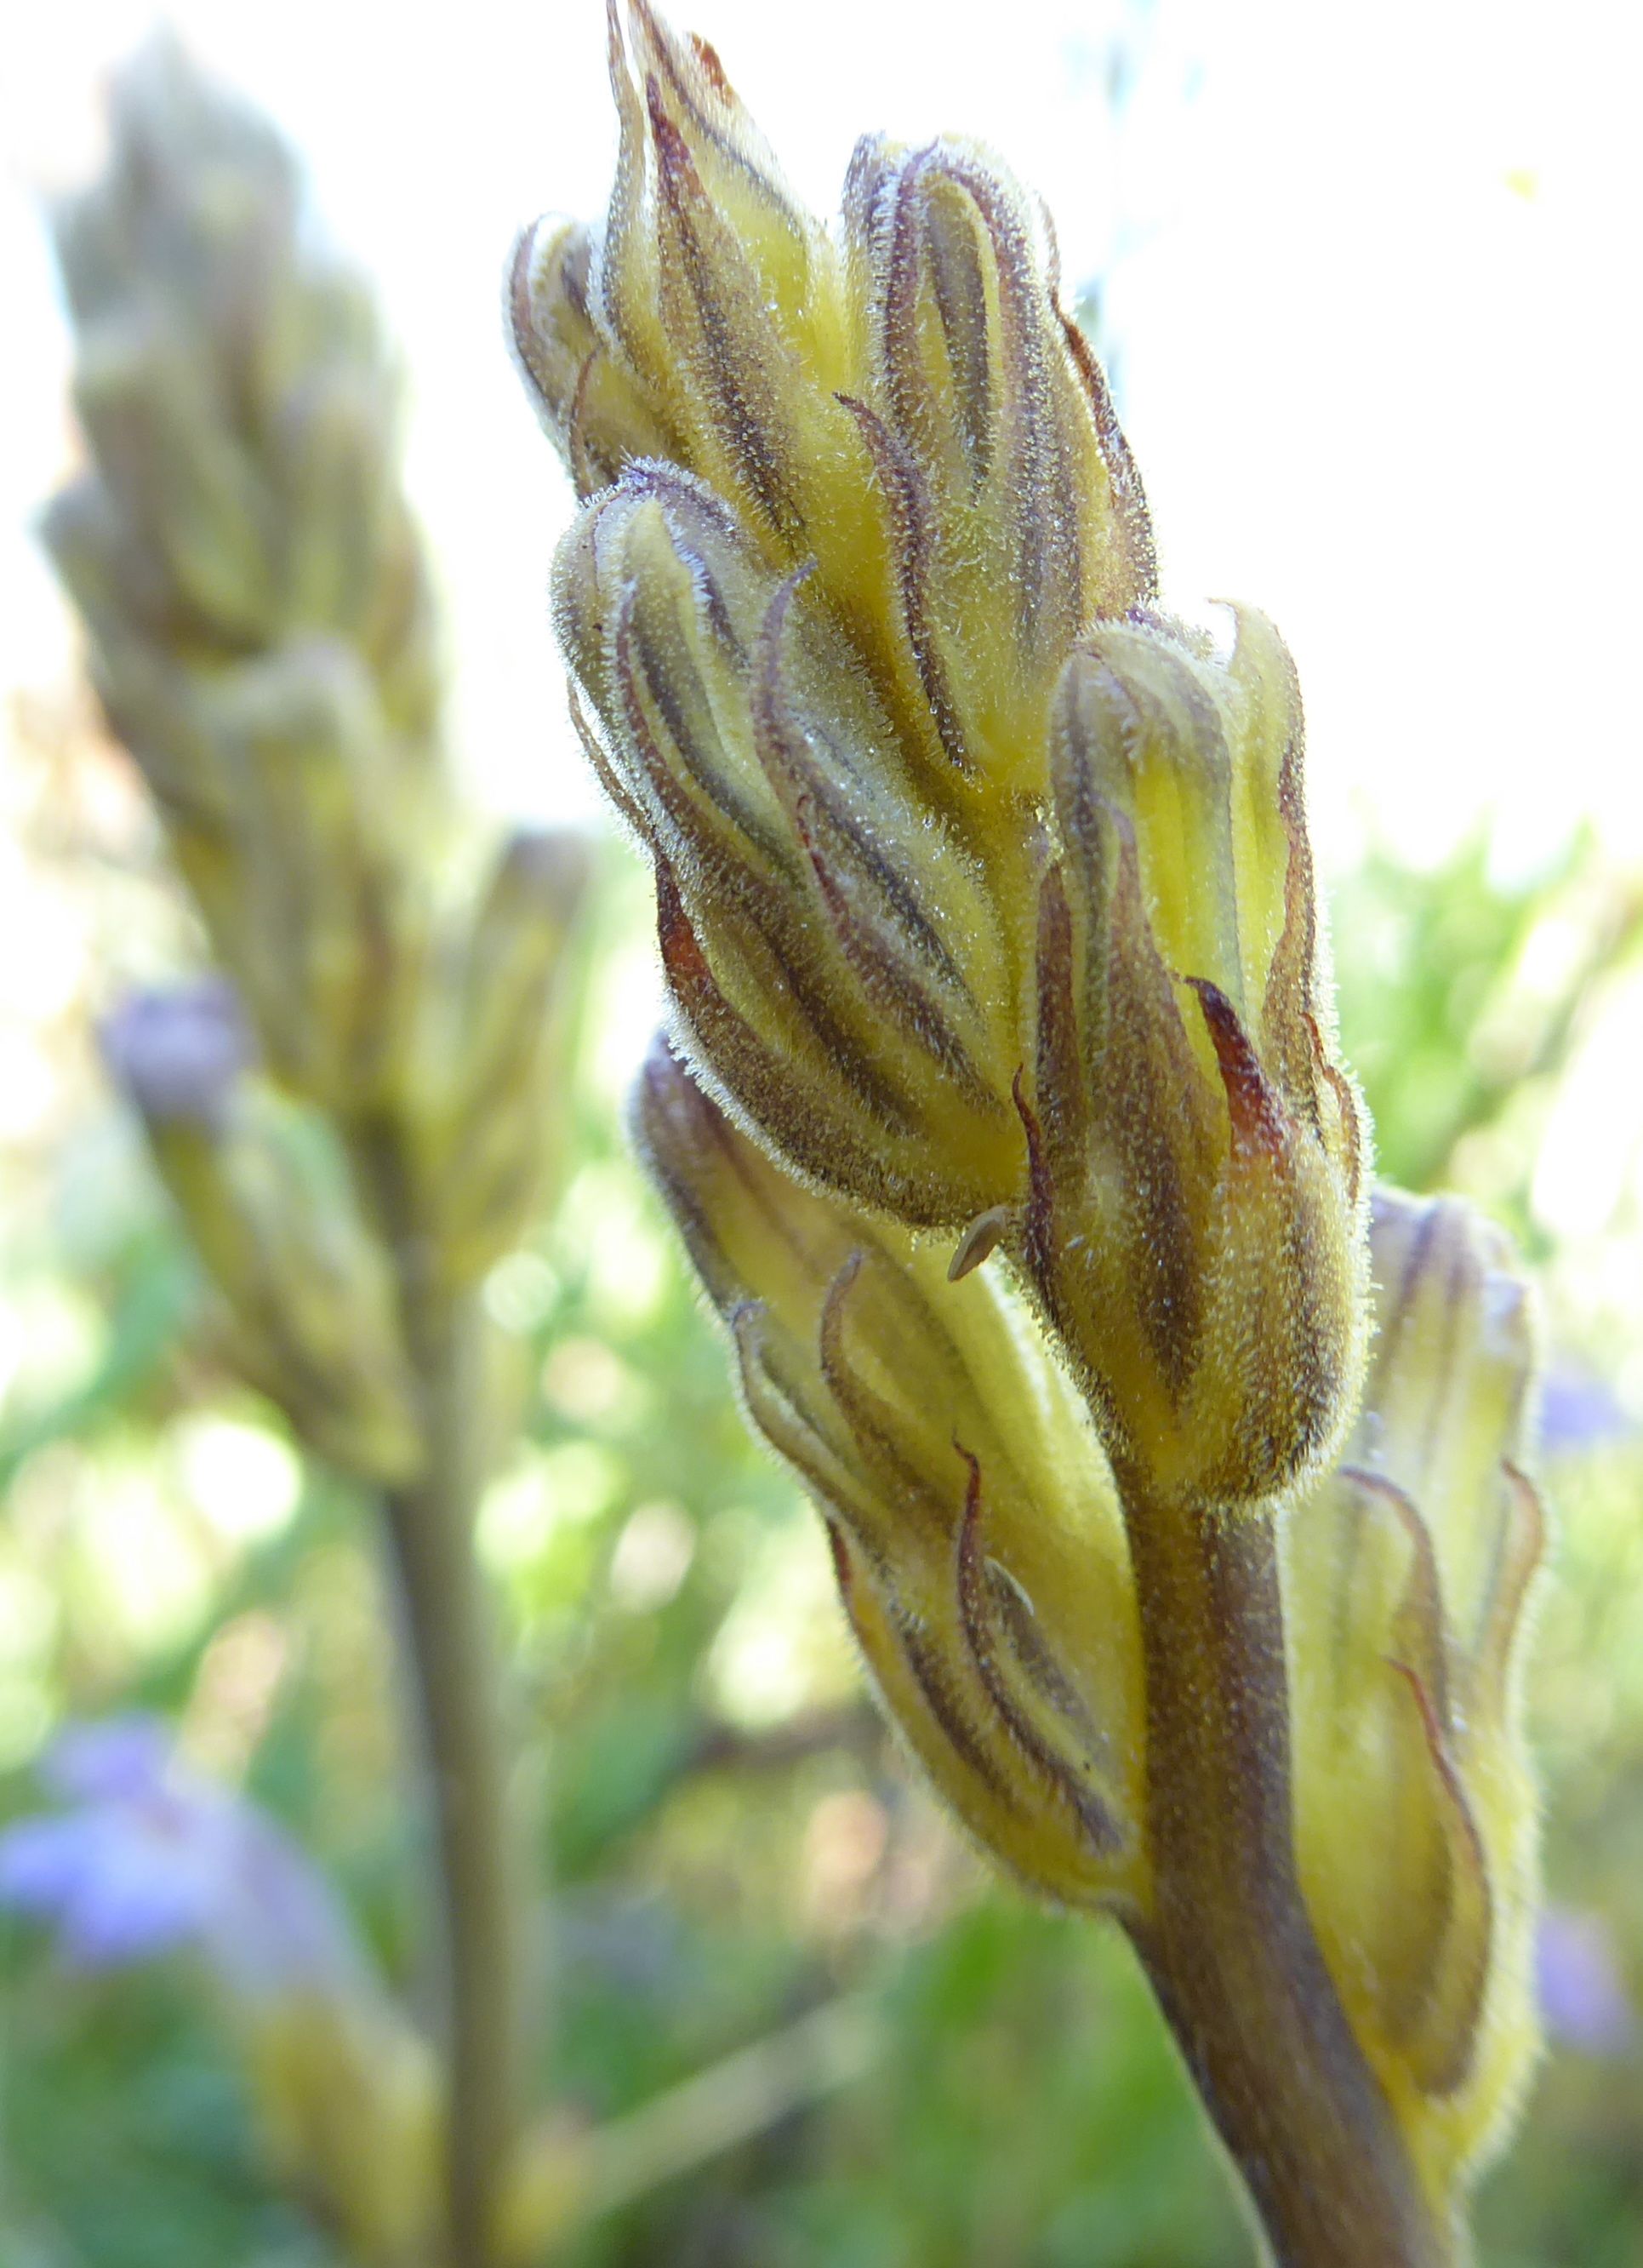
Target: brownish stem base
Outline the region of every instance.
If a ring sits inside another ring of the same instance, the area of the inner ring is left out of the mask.
[[[1454,2268],[1455,2244],[1423,2196],[1383,2092],[1360,2051],[1317,1945],[1295,1869],[1286,1669],[1275,1524],[1266,1513],[1150,1506],[1132,1488],[1125,1495],[1141,1617],[1147,1691],[1148,1829],[1155,1884],[1153,1911],[1130,1933],[1207,2109],[1246,2184],[1278,2268]]]

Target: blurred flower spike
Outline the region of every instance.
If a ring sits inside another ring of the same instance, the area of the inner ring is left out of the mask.
[[[437,679],[426,566],[396,478],[396,376],[363,284],[312,247],[294,166],[271,128],[196,75],[173,41],[156,39],[115,83],[110,170],[57,212],[58,250],[77,339],[76,401],[93,461],[48,512],[46,539],[91,634],[93,677],[114,728],[142,765],[218,954],[253,1014],[269,1061],[300,1093],[354,1105],[378,1094],[402,1044],[425,924],[409,865],[442,801]]]
[[[65,1962],[80,1970],[110,1970],[183,1951],[196,1955],[217,1992],[247,2071],[264,2140],[280,2172],[345,2234],[353,2257],[377,2268],[408,2268],[432,2221],[439,2113],[433,2058],[385,1993],[334,1892],[297,1845],[254,1804],[197,1776],[180,1759],[171,1733],[157,1720],[136,1716],[70,1729],[48,1755],[40,1777],[62,1808],[17,1822],[0,1833],[0,1904],[54,1925]]]
[[[905,1221],[957,1236],[965,1262],[1002,1241],[1015,1252],[1097,1403],[1114,1449],[1175,1497],[1266,1497],[1323,1456],[1349,1415],[1361,1359],[1363,1131],[1334,1043],[1303,810],[1300,698],[1282,641],[1258,615],[1237,615],[1229,649],[1159,613],[1147,506],[1096,362],[1058,302],[1054,250],[1038,208],[984,150],[955,139],[910,152],[873,137],[855,152],[837,240],[797,207],[708,48],[675,36],[640,4],[611,33],[623,152],[602,227],[539,223],[519,247],[511,300],[519,362],[588,505],[558,556],[554,599],[583,734],[612,796],[652,856],[677,1038],[698,1075],[803,1176]]]
[[[46,513],[46,538],[86,623],[93,674],[111,725],[142,767],[224,975],[130,999],[105,1026],[106,1061],[142,1114],[157,1160],[231,1316],[236,1359],[315,1448],[358,1478],[403,1484],[424,1466],[427,1446],[405,1333],[404,1300],[461,1294],[524,1233],[551,1181],[588,858],[573,836],[524,829],[468,861],[470,887],[440,895],[434,872],[458,818],[442,741],[436,630],[426,561],[397,475],[397,375],[365,286],[322,247],[290,157],[269,125],[196,72],[174,41],[158,37],[116,80],[108,172],[56,213],[58,245],[77,350],[76,391],[90,462]]]
[[[432,578],[398,470],[399,373],[366,286],[329,248],[278,133],[158,37],[115,80],[108,167],[55,214],[86,464],[46,512],[45,537],[86,627],[91,667],[109,725],[142,770],[222,976],[133,1001],[109,1021],[105,1048],[224,1307],[233,1366],[282,1408],[301,1443],[378,1497],[406,1605],[403,1653],[415,1691],[441,1888],[433,1969],[448,2120],[431,2134],[427,2055],[400,2056],[359,1999],[282,1991],[261,2002],[246,2043],[277,2154],[329,2220],[400,2233],[360,2258],[486,2261],[518,2119],[519,1934],[496,1667],[472,1538],[477,1494],[528,1383],[488,1330],[480,1280],[546,1210],[568,1123],[568,1060],[588,858],[573,836],[524,828],[496,843],[462,807],[446,758]],[[206,1850],[209,1814],[189,1793],[183,1859]],[[131,1813],[85,1824],[136,1845]],[[172,1815],[155,1793],[141,1817],[154,1832]]]
[[[262,1065],[279,1086],[380,1155],[385,1127],[401,1148],[399,1235],[445,1285],[469,1284],[517,1238],[540,1197],[563,1046],[571,936],[588,881],[586,855],[573,836],[524,830],[473,865],[473,887],[442,900],[434,875],[459,822],[442,736],[437,638],[426,558],[398,477],[398,372],[365,285],[322,247],[290,157],[266,122],[197,74],[174,42],[157,38],[115,82],[111,164],[103,180],[59,209],[57,242],[77,343],[76,396],[91,461],[46,512],[45,536],[88,630],[92,673],[111,725],[140,764]],[[231,995],[224,987],[180,1004],[124,1011],[107,1035],[111,1058],[152,1125],[185,1119],[187,1080],[207,1079],[215,1014],[226,1079]]]

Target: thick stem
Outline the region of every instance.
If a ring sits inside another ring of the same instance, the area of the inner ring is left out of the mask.
[[[1141,1621],[1147,1692],[1148,1832],[1155,1892],[1149,1914],[1131,1929],[1137,1949],[1212,2119],[1246,2183],[1278,2268],[1453,2268],[1455,2242],[1424,2196],[1384,2096],[1357,2043],[1327,1970],[1304,1901],[1295,1856],[1287,1681],[1275,1524],[1270,1513],[1245,1509],[1220,1517],[1201,1508],[1153,1505],[1132,1484],[1124,1492]]]
[[[405,1329],[421,1401],[427,1462],[416,1481],[385,1495],[385,1528],[400,1588],[405,1655],[430,1800],[438,1882],[439,1971],[448,2084],[449,2256],[453,2268],[488,2268],[501,2187],[516,2138],[522,2013],[517,1883],[509,1815],[506,1755],[490,1603],[473,1551],[473,1526],[482,1475],[480,1321],[472,1300],[432,1281],[407,1219],[395,1147],[390,1139],[361,1145],[378,1215],[397,1257]]]

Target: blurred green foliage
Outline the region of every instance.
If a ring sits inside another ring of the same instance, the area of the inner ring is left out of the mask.
[[[912,1781],[861,1692],[813,1518],[743,1432],[723,1353],[623,1145],[619,1091],[649,965],[641,879],[617,853],[606,861],[575,1102],[577,1168],[553,1232],[493,1271],[487,1303],[532,1388],[531,1425],[487,1498],[480,1543],[500,1589],[517,1680],[522,1785],[551,1893],[538,1933],[552,1989],[539,2075],[573,2117],[612,2118],[839,1993],[862,1992],[884,2012],[885,2044],[867,2074],[605,2219],[570,2250],[573,2268],[1232,2268],[1250,2253],[1198,2117],[1117,1933],[1040,1911],[989,1876]],[[8,1811],[32,1801],[26,1766],[59,1721],[141,1703],[178,1712],[195,1752],[267,1801],[342,1883],[391,1973],[413,1995],[417,1822],[406,1813],[391,1641],[370,1524],[324,1472],[301,1470],[276,1416],[231,1382],[196,1273],[115,1108],[86,1073],[60,1139],[8,1159],[0,1283],[14,1373],[0,1412],[0,1734]],[[1538,880],[1500,883],[1479,846],[1422,875],[1372,855],[1339,888],[1336,939],[1346,1042],[1369,1089],[1384,1172],[1413,1186],[1462,1185],[1529,1237],[1544,1267],[1553,1350],[1576,1362],[1588,1417],[1558,1434],[1549,1475],[1563,1539],[1543,1619],[1536,1706],[1551,1791],[1547,1872],[1554,1897],[1598,1918],[1625,1986],[1643,1989],[1643,1462],[1625,1410],[1643,1343],[1643,1270],[1628,1314],[1611,1261],[1638,1246],[1635,1190],[1595,1234],[1564,1233],[1538,1180],[1559,1113],[1636,999],[1637,895],[1585,844]],[[31,1933],[0,1928],[4,2008],[0,2257],[9,2268],[300,2268],[326,2261],[323,2243],[269,2192],[210,2011],[180,1970],[95,1981],[66,1977]],[[1620,2268],[1643,2256],[1643,2060],[1625,2045],[1601,2057],[1555,2048],[1515,2155],[1486,2191],[1480,2250],[1490,2268]],[[1597,1254],[1608,1268],[1600,1334],[1588,1295]]]

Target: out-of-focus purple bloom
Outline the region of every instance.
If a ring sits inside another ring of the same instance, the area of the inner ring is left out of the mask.
[[[42,1760],[38,1775],[43,1786],[63,1804],[117,1801],[163,1779],[174,1756],[174,1742],[168,1727],[158,1718],[135,1713],[99,1723],[66,1727]]]
[[[1577,1454],[1638,1434],[1638,1425],[1605,1380],[1569,1362],[1552,1361],[1541,1382],[1538,1407],[1538,1437],[1543,1452],[1550,1455]]]
[[[0,1903],[55,1924],[62,1956],[75,1968],[95,1970],[129,1964],[186,1947],[196,1951],[231,1992],[245,1998],[307,1991],[328,1994],[358,1992],[364,1974],[360,1950],[335,1894],[297,1845],[256,1806],[196,1775],[179,1760],[168,1730],[157,1719],[133,1716],[72,1729],[61,1737],[42,1766],[41,1778],[65,1808],[20,1821],[0,1835]]]
[[[1598,1915],[1552,1905],[1542,1916],[1536,1940],[1538,1999],[1547,2031],[1553,2041],[1593,2056],[1618,2056],[1634,2046],[1638,2037],[1636,2014],[1619,1969],[1609,1933]]]
[[[218,1122],[233,1084],[253,1057],[253,1049],[249,1029],[234,989],[221,978],[208,977],[186,984],[133,992],[104,1021],[99,1036],[108,1069],[145,1118],[160,1123],[182,1121],[212,1126]]]

